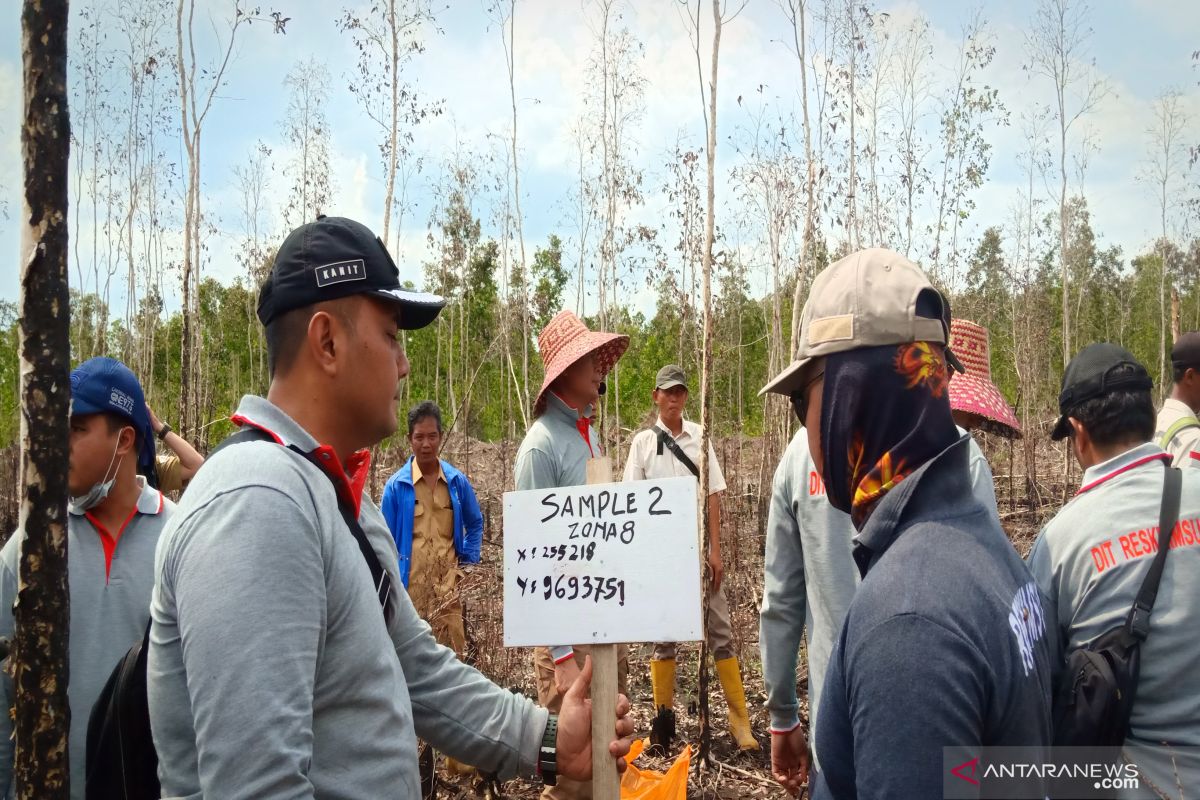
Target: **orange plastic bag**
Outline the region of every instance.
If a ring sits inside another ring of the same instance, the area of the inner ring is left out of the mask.
[[[665,774],[650,770],[639,769],[632,763],[649,744],[649,739],[634,741],[627,759],[628,766],[622,778],[620,793],[621,800],[686,800],[687,779],[690,759],[690,745],[686,747]]]

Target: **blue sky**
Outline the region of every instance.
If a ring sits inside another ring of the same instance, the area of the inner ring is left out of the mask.
[[[356,57],[348,35],[337,31],[338,4],[281,0],[269,7],[292,17],[285,35],[273,35],[265,25],[242,31],[229,77],[206,127],[203,194],[206,212],[215,226],[206,273],[227,280],[237,275],[237,198],[232,171],[263,139],[281,160],[288,153],[279,128],[288,102],[282,79],[296,61],[314,56],[326,62],[334,84],[328,112],[333,138],[335,196],[329,210],[380,226],[383,189],[374,131],[346,87],[353,78]],[[1084,184],[1102,242],[1121,244],[1127,257],[1145,248],[1158,230],[1158,211],[1149,188],[1137,179],[1145,164],[1150,103],[1170,86],[1183,90],[1191,141],[1200,141],[1200,74],[1189,57],[1200,45],[1200,4],[1190,0],[1126,2],[1098,0],[1092,3],[1090,52],[1112,92],[1083,123],[1099,149],[1090,158]],[[571,126],[583,109],[587,57],[595,42],[593,6],[573,0],[520,0],[517,5],[516,40],[522,194],[527,251],[557,231],[567,240],[568,260],[574,261],[571,193],[578,183]],[[421,283],[432,185],[455,150],[480,157],[483,169],[503,169],[485,159],[500,152],[509,128],[508,84],[498,30],[483,0],[450,0],[438,19],[441,33],[428,32],[425,52],[414,59],[408,78],[428,98],[444,98],[446,114],[416,128],[414,149],[426,165],[411,181],[408,194],[416,209],[405,220],[398,257],[404,277]],[[696,147],[703,135],[694,59],[682,13],[674,0],[628,0],[622,10],[624,21],[644,44],[645,112],[631,131],[631,159],[645,170],[646,203],[628,218],[655,225],[669,215],[664,164],[678,138]],[[747,214],[727,177],[760,109],[791,111],[797,104],[795,62],[778,41],[786,25],[775,0],[750,0],[745,12],[725,28],[720,71],[718,223],[731,234]],[[17,3],[6,3],[0,31],[0,197],[7,198],[8,219],[0,215],[0,252],[10,254],[0,267],[0,299],[16,299],[20,171],[18,131],[20,65]],[[999,89],[1013,115],[1050,99],[1048,84],[1025,73],[1024,30],[1033,15],[1033,1],[985,3],[998,54],[982,79]],[[988,131],[994,148],[990,173],[966,232],[974,239],[987,225],[1007,223],[1021,179],[1016,160],[1022,139],[1016,125]],[[957,33],[973,7],[959,2],[882,3],[897,21],[922,14],[932,22],[936,55],[930,69],[935,80],[945,80]],[[755,225],[746,222],[741,235],[757,292],[767,285]],[[475,208],[487,235],[500,235],[497,216],[501,195],[481,188]],[[227,0],[200,0],[197,19],[219,21],[233,4]],[[279,166],[271,179],[276,229],[286,183]],[[104,10],[101,3],[74,3],[76,9]],[[201,39],[201,54],[213,51],[211,37]],[[212,30],[206,20],[197,26],[205,37]]]

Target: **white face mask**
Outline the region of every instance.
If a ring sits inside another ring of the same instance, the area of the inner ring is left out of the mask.
[[[113,455],[105,474],[105,479],[93,485],[89,491],[82,496],[69,498],[69,507],[74,513],[81,514],[95,507],[104,501],[110,492],[120,467],[121,461],[117,459],[117,450],[119,446],[119,440],[114,448]],[[112,477],[108,477],[108,472],[112,468]],[[117,469],[113,469],[115,463]]]

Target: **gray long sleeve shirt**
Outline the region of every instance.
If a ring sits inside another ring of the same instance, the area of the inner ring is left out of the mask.
[[[582,485],[587,482],[586,461],[603,456],[599,439],[590,428],[594,409],[590,405],[581,412],[571,407],[553,392],[548,392],[545,411],[533,421],[521,444],[515,462],[515,483],[517,490],[531,490]],[[571,645],[557,645],[549,648],[556,665],[574,655]]]
[[[68,698],[72,713],[69,734],[71,797],[75,800],[84,798],[87,727],[92,707],[120,658],[144,635],[154,577],[154,556],[159,537],[176,506],[139,476],[140,491],[134,513],[120,532],[102,531],[93,517],[80,513],[68,514],[68,575],[70,599],[69,668]],[[11,637],[14,629],[13,606],[16,596],[20,549],[25,538],[24,531],[18,529],[0,552],[0,636]],[[0,796],[7,797],[12,778],[13,760],[12,722],[8,714],[13,690],[12,680],[6,673],[0,681],[3,692],[0,717]],[[116,539],[110,558],[106,556],[103,535]]]
[[[1158,547],[1158,525],[1163,487],[1163,462],[1171,457],[1157,445],[1148,442],[1084,471],[1080,491],[1044,528],[1029,555],[1029,565],[1046,599],[1048,628],[1057,650],[1055,673],[1061,672],[1067,653],[1084,646],[1125,621]],[[1126,745],[1127,755],[1165,792],[1178,786],[1175,773],[1178,769],[1185,787],[1200,785],[1200,759],[1193,751],[1181,757],[1162,746],[1200,748],[1200,638],[1200,594],[1196,577],[1200,570],[1200,472],[1184,468],[1178,524],[1171,539],[1146,641],[1142,644],[1139,678]]]
[[[363,496],[358,519],[392,581],[391,624],[385,624],[365,560],[340,515],[331,479],[302,456],[270,442],[253,442],[221,450],[200,470],[159,544],[148,673],[151,719],[165,798],[257,799],[418,797],[417,734],[447,754],[503,776],[533,773],[548,714],[526,699],[499,688],[437,643],[402,589],[395,544],[376,505]],[[286,443],[311,452],[319,443],[284,413],[263,398],[245,397],[235,419],[264,428]]]
[[[801,427],[788,446],[775,473],[767,526],[764,592],[760,618],[760,648],[772,732],[788,732],[800,724],[796,684],[797,657],[802,635],[807,637],[810,738],[816,730],[822,690],[830,655],[860,577],[852,556],[853,527],[848,515],[835,509],[827,499],[824,486],[809,451],[806,431]],[[992,473],[982,452],[972,437],[968,444],[971,485],[975,499],[998,518]]]

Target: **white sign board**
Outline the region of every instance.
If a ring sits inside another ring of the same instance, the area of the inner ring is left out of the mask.
[[[504,645],[509,646],[567,645],[633,642],[698,641],[702,635],[700,561],[697,537],[697,480],[685,477],[512,492],[504,494]]]

